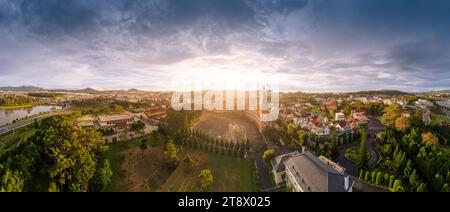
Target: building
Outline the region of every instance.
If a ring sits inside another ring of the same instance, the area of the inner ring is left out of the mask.
[[[316,135],[321,137],[325,137],[330,135],[330,128],[327,126],[317,126],[313,125],[310,127],[310,131]]]
[[[365,116],[364,112],[357,112],[353,110],[352,111],[352,116],[353,120],[355,120],[361,123],[367,123],[369,119]]]
[[[145,115],[146,114],[148,118],[153,119],[159,120],[160,119],[164,118],[166,115],[166,108],[163,104],[162,106],[158,105],[156,106],[152,106],[145,111]]]
[[[416,101],[415,104],[420,107],[424,108],[433,106],[433,103],[427,100],[421,99],[420,99]]]
[[[340,134],[348,132],[351,132],[352,129],[351,128],[346,121],[334,121],[331,126],[333,126],[336,130],[337,133]]]
[[[354,182],[350,180],[349,176],[345,174],[345,170],[344,168],[322,156],[318,157],[314,156],[311,152],[304,150],[301,153],[297,151],[277,157],[271,161],[276,183],[285,182],[288,189],[297,192],[352,192]]]
[[[320,105],[321,109],[324,110],[328,110],[332,115],[338,108],[339,104],[337,100],[331,100],[331,101]]]
[[[335,116],[335,120],[337,121],[341,121],[345,120],[345,114],[340,112],[338,113],[336,113]]]
[[[102,129],[108,128],[112,128],[118,130],[123,129],[130,128],[134,120],[132,116],[130,115],[113,115],[105,116],[107,115],[102,115],[97,117],[97,126]]]

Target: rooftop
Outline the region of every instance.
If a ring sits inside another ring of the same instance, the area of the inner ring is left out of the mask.
[[[345,192],[345,177],[343,171],[339,172],[334,168],[326,163],[322,160],[311,153],[307,151],[290,157],[285,161],[285,168],[290,170],[289,171],[293,174],[296,181],[302,189],[303,191],[322,192]]]
[[[109,115],[111,116],[100,115],[99,117],[98,115],[98,119],[102,122],[113,121],[122,120],[130,119],[134,118],[130,115]]]

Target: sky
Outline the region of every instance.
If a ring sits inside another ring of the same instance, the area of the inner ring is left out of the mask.
[[[270,79],[276,79],[280,89],[288,91],[327,92],[391,89],[406,91],[420,91],[450,88],[450,11],[450,1],[444,0],[95,0],[0,0],[0,86],[13,86],[30,85],[52,88],[76,89],[89,87],[97,89],[120,89],[173,90],[188,85],[225,83],[229,87]]]

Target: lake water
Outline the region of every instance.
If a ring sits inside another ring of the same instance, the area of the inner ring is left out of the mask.
[[[19,120],[28,116],[28,117],[42,112],[48,112],[52,110],[52,108],[58,109],[58,110],[62,108],[59,106],[37,106],[35,107],[26,108],[8,109],[0,109],[0,126],[2,126],[13,122],[13,120],[19,119]]]

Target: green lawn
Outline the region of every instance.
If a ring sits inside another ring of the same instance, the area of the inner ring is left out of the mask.
[[[123,170],[121,166],[127,158],[131,156],[124,153],[129,150],[137,150],[141,144],[141,142],[143,139],[147,140],[147,144],[148,148],[161,147],[165,142],[165,138],[161,136],[156,133],[153,134],[150,134],[140,138],[136,138],[130,141],[122,141],[110,144],[107,152],[103,156],[103,157],[100,161],[101,163],[104,159],[108,159],[110,161],[111,169],[113,173],[111,185],[107,189],[107,191],[130,191],[126,186],[122,184],[122,179],[126,176],[127,172]]]
[[[110,145],[103,158],[109,160],[113,171],[112,182],[106,191],[200,191],[198,176],[200,170],[207,168],[212,170],[214,177],[214,184],[207,190],[212,191],[257,191],[256,180],[256,175],[253,164],[253,160],[231,157],[184,147],[184,148],[179,147],[178,158],[182,159],[187,155],[191,156],[194,160],[196,165],[191,170],[187,170],[182,161],[176,169],[170,169],[166,164],[164,158],[164,144],[166,138],[156,133],[144,137],[147,141],[148,148],[144,150],[140,149],[142,137],[131,141],[119,142]]]
[[[25,108],[29,108],[35,106],[33,105],[19,105],[15,106],[0,106],[0,109],[12,109]]]
[[[255,173],[252,160],[232,157],[220,155],[213,153],[190,149],[187,149],[183,155],[189,155],[195,160],[195,167],[191,169],[188,169],[181,163],[168,179],[162,187],[161,191],[168,191],[185,192],[189,191],[194,192],[201,191],[199,183],[198,175],[202,169],[209,169],[213,172],[214,182],[207,190],[209,191],[222,192],[250,192],[258,190],[256,184]]]
[[[359,148],[351,148],[347,150],[346,149],[345,155],[346,159],[347,159],[355,163],[357,163],[358,162],[360,157]],[[369,158],[370,160],[370,153],[368,150],[366,155],[368,160]]]
[[[18,144],[34,134],[35,132],[35,128],[31,125],[29,125],[15,130],[14,135],[12,131],[4,135],[0,136],[0,155],[10,150],[15,148]]]
[[[434,114],[431,116],[431,120],[433,124],[438,124],[442,122],[443,123],[449,123],[450,121],[450,117],[444,116],[446,115],[440,115]]]

